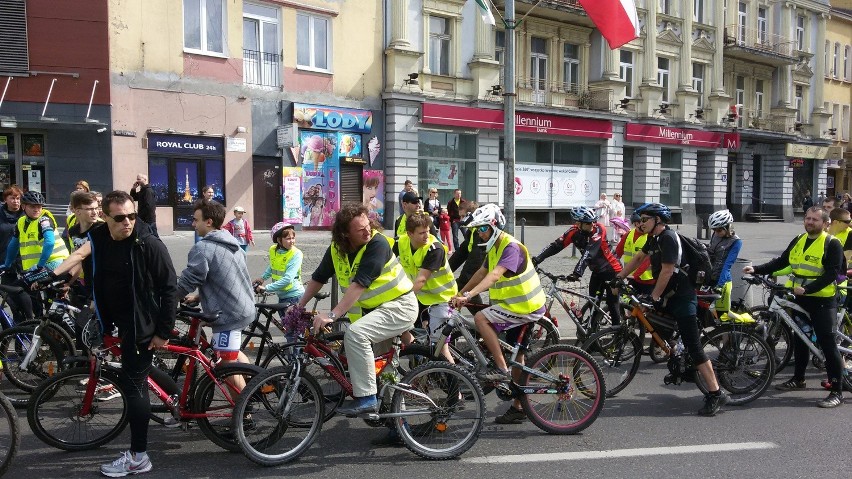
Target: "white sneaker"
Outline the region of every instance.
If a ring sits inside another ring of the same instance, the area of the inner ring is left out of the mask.
[[[110,384],[104,385],[99,385],[96,391],[94,399],[102,402],[107,401],[121,397],[121,393],[114,385]]]
[[[134,461],[131,451],[125,451],[122,456],[111,463],[101,465],[100,469],[101,473],[108,477],[122,477],[133,474],[145,473],[152,470],[152,464],[147,454],[138,461]]]

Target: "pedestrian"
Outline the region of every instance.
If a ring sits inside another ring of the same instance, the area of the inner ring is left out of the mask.
[[[426,214],[422,209],[423,203],[415,191],[404,193],[402,200],[402,213],[396,220],[394,224],[395,240],[406,234],[406,222],[408,217],[415,214]],[[433,222],[430,232],[433,236],[438,237],[439,233]]]
[[[439,218],[441,241],[446,245],[447,245],[450,252],[454,251],[451,241],[450,234],[451,236],[451,221],[448,212],[447,208],[441,208],[441,212]]]
[[[828,215],[834,209],[838,206],[838,202],[837,198],[833,197],[826,197],[821,201],[822,208]]]
[[[852,196],[848,193],[844,193],[842,199],[842,203],[841,201],[840,207],[848,211],[852,212]]]
[[[685,271],[680,269],[681,254],[682,250],[678,234],[668,226],[672,219],[671,211],[666,205],[659,203],[650,203],[637,208],[636,212],[640,214],[640,229],[649,236],[644,246],[618,274],[618,278],[623,279],[635,270],[646,258],[650,257],[653,277],[656,281],[651,297],[655,310],[671,315],[675,319],[686,353],[690,355],[708,391],[704,399],[704,405],[697,413],[704,416],[714,416],[728,400],[728,396],[720,388],[710,360],[706,354],[701,343],[697,315],[697,298],[695,290]]]
[[[803,197],[802,204],[803,212],[806,212],[810,207],[814,206],[814,203],[810,190],[806,190]]]
[[[303,252],[296,247],[296,232],[294,226],[280,221],[271,228],[270,233],[273,243],[268,252],[269,264],[261,277],[254,281],[259,291],[268,291],[277,293],[279,303],[295,303],[301,298],[304,292],[301,277],[301,271],[303,259]],[[273,281],[264,287],[263,282],[270,279]]]
[[[597,216],[597,222],[603,225],[609,225],[610,214],[612,206],[611,205],[607,198],[607,193],[601,193],[599,199],[594,206],[595,213]]]
[[[403,210],[403,197],[406,193],[413,192],[414,189],[412,180],[406,179],[404,183],[404,187],[399,194],[399,200],[400,212],[404,211]]]
[[[797,304],[808,313],[809,317],[793,312],[796,316],[797,321],[811,326],[825,357],[824,363],[830,391],[826,398],[817,402],[817,406],[824,408],[833,408],[843,404],[842,391],[845,366],[836,344],[837,320],[836,280],[843,271],[843,244],[825,231],[830,218],[823,208],[815,205],[806,212],[804,220],[805,233],[795,237],[781,255],[764,264],[742,268],[745,274],[770,274],[791,265],[792,271],[786,285],[792,289]],[[808,347],[799,336],[793,334],[794,364],[793,377],[775,387],[779,390],[786,391],[806,390],[805,373],[811,356]]]
[[[127,418],[130,428],[130,448],[114,461],[99,467],[102,474],[113,477],[149,472],[153,467],[147,453],[148,427],[151,409],[147,381],[152,362],[154,350],[167,344],[175,321],[177,292],[175,271],[166,246],[147,227],[139,224],[132,196],[123,191],[113,191],[105,196],[103,205],[106,227],[92,228],[89,242],[83,245],[55,270],[56,275],[78,271],[82,263],[85,271],[91,271],[92,286],[96,299],[97,317],[101,324],[116,324],[121,342],[121,367],[116,369],[123,387]]]
[[[816,200],[815,205],[818,206],[822,204],[825,200],[827,196],[826,195],[824,191],[820,191],[818,196]]]
[[[212,201],[215,193],[212,185],[207,185],[202,188],[201,193],[201,197],[196,203],[203,200]],[[194,233],[194,242],[197,243],[201,238],[195,230]]]
[[[714,232],[707,250],[711,258],[712,268],[708,284],[714,286],[720,290],[721,298],[717,300],[715,306],[717,314],[721,317],[730,310],[731,304],[732,278],[731,269],[738,256],[742,246],[742,241],[733,230],[733,216],[728,209],[715,212],[708,217],[708,225]]]
[[[154,235],[158,237],[156,221],[156,202],[157,204],[156,194],[153,189],[149,184],[149,179],[146,174],[140,173],[136,176],[136,180],[130,190],[130,195],[138,204],[138,211],[139,219],[150,227]]]
[[[613,223],[614,219],[619,218],[625,221],[625,213],[626,215],[625,205],[622,201],[622,196],[620,192],[614,192],[612,201],[610,202],[611,206],[610,213],[611,213],[609,226],[612,226],[613,236],[613,241],[617,244],[622,236],[621,225],[625,225],[625,229],[629,229],[629,225],[626,221],[619,223]]]
[[[90,191],[90,187],[87,181],[83,180],[79,180],[79,181],[75,183],[74,190],[71,192],[78,191],[83,191],[88,192]],[[69,204],[66,211],[66,220],[73,215],[73,212],[69,201]]]
[[[459,245],[458,237],[461,219],[461,206],[466,202],[462,197],[462,193],[460,189],[454,189],[453,198],[448,202],[447,207],[451,222],[451,234],[453,250],[458,249]]]
[[[250,245],[254,246],[253,235],[251,228],[248,222],[244,217],[246,210],[240,206],[235,206],[233,213],[235,217],[228,222],[223,227],[223,229],[231,233],[237,241],[237,243],[243,251],[247,251],[247,247]]]
[[[429,196],[424,205],[424,211],[430,215],[436,228],[439,228],[440,222],[440,216],[442,208],[440,202],[438,198],[438,192],[436,188],[429,188]]]
[[[14,235],[19,218],[24,214],[21,204],[21,198],[24,192],[16,185],[12,185],[3,190],[3,204],[0,208],[0,253],[4,254],[7,250],[9,243]],[[13,263],[15,272],[20,272],[20,259],[18,256]]]

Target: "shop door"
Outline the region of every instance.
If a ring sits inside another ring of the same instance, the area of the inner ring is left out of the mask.
[[[837,180],[840,175],[838,174],[838,170],[829,169],[827,173],[827,186],[826,193],[829,198],[835,196],[837,191],[840,190],[839,185]],[[812,195],[814,197],[818,196],[818,192]]]
[[[734,197],[734,185],[737,179],[736,174],[736,169],[737,157],[736,153],[729,153],[728,157],[727,170],[726,199],[726,206],[729,210],[735,204]]]
[[[762,186],[762,155],[752,154],[753,164],[753,171],[752,178],[753,182],[752,197],[752,203],[753,211],[759,213],[763,213],[762,200],[763,195]]]
[[[253,157],[253,178],[254,228],[259,229],[269,229],[275,224],[280,221],[283,215],[283,206],[281,164],[281,159]]]
[[[814,160],[805,159],[800,167],[793,168],[793,206],[795,211],[801,211],[802,200],[804,195],[804,192],[808,190],[813,191],[814,175]]]
[[[341,204],[349,202],[354,202],[359,203],[363,201],[362,181],[363,173],[363,169],[362,165],[358,165],[342,164],[340,171],[340,186]]]
[[[200,167],[202,163],[198,160],[186,160],[182,159],[174,162],[174,166],[175,190],[173,199],[174,209],[174,226],[176,230],[192,230],[193,208],[195,201],[199,199],[201,186],[200,182],[201,174]]]

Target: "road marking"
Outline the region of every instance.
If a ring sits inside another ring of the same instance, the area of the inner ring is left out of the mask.
[[[743,443],[730,443],[699,445],[664,447],[626,449],[536,454],[497,456],[490,456],[463,458],[462,461],[472,463],[484,463],[488,464],[503,463],[546,462],[634,457],[662,455],[687,454],[770,449],[780,447],[776,444],[771,442],[747,442]]]

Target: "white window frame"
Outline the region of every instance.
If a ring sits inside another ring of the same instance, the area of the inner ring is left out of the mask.
[[[738,21],[737,26],[737,40],[740,44],[744,44],[746,40],[747,33],[747,27],[748,23],[747,12],[748,8],[747,3],[742,1],[738,3],[737,17]]]
[[[704,0],[694,0],[693,5],[693,21],[699,23],[704,23]]]
[[[580,53],[581,49],[580,45],[568,42],[563,44],[563,87],[565,91],[576,94],[579,94],[579,87],[581,76],[581,68]],[[569,45],[575,46],[576,58],[570,57],[566,54],[566,50]],[[576,84],[571,84],[571,72],[576,72],[577,80]]]
[[[248,2],[244,2],[243,7],[243,23],[247,19],[256,22],[258,27],[257,36],[259,58],[255,61],[247,61],[244,53],[244,83],[246,83],[248,68],[257,69],[260,82],[256,85],[278,87],[281,83],[281,75],[280,71],[282,63],[280,43],[281,35],[281,28],[280,9],[265,5]],[[271,50],[268,46],[264,44],[264,34],[263,36],[264,25],[274,25],[276,31],[275,35],[276,43]],[[246,12],[244,8],[248,5],[252,5],[275,10],[276,17],[267,16],[253,13]],[[268,53],[279,55],[277,63],[266,62],[264,58],[264,53]],[[243,49],[246,50],[244,43]]]
[[[701,63],[693,62],[692,67],[692,86],[695,91],[699,93],[698,101],[697,106],[702,109],[704,105],[704,86],[706,74],[707,69],[705,64]],[[696,76],[696,67],[700,67],[700,76]]]
[[[805,123],[804,118],[803,110],[804,104],[804,88],[800,85],[796,85],[794,88],[794,107],[796,110],[796,121],[800,123]]]
[[[737,120],[738,127],[742,127],[744,123],[743,115],[745,106],[745,76],[735,76],[734,82],[735,92],[735,104],[738,105],[737,110],[738,119]]]
[[[805,17],[801,15],[797,16],[796,33],[796,44],[797,50],[801,51],[805,51]]]
[[[671,69],[671,59],[664,57],[658,57],[657,80],[658,85],[663,88],[662,101],[668,103],[670,99]],[[665,68],[661,65],[665,62]]]
[[[672,8],[672,4],[671,0],[660,0],[658,1],[659,11],[660,13],[668,15],[673,15]]]
[[[500,67],[499,78],[499,84],[502,85],[504,84],[504,78],[505,70],[504,66],[505,58],[505,38],[506,32],[503,30],[495,30],[495,60],[499,63]],[[502,46],[498,40],[502,34]]]
[[[849,141],[850,119],[850,105],[842,105],[842,117],[841,121],[840,134],[839,136],[841,141],[847,142]]]
[[[764,93],[765,84],[763,80],[757,79],[755,82],[755,102],[754,106],[755,118],[759,119],[763,117],[763,113],[764,99],[765,91]]]
[[[453,25],[454,19],[450,17],[435,15],[429,15],[426,24],[429,47],[428,60],[430,73],[434,75],[450,76],[454,74],[454,60],[453,56],[454,52]],[[433,41],[447,41],[446,51],[444,53],[447,57],[447,72],[442,72],[437,71],[440,65],[434,65],[432,61],[432,56],[435,55]],[[432,33],[431,28],[432,18],[437,18],[446,22],[446,30],[450,33]]]
[[[836,80],[842,76],[838,73],[839,61],[840,43],[836,42],[835,41],[834,46],[833,60],[832,64],[833,66],[832,75]]]
[[[759,6],[757,13],[757,40],[758,44],[763,45],[767,44],[768,34],[768,9],[763,6]]]
[[[333,73],[333,44],[332,40],[333,36],[333,26],[332,17],[317,14],[303,11],[297,11],[296,31],[297,42],[296,49],[296,68],[300,70],[312,71],[324,73]],[[318,18],[327,22],[326,39],[326,51],[327,67],[324,68],[316,66],[316,45],[314,45],[314,34],[315,22]],[[298,43],[300,39],[309,41],[309,64],[300,64],[298,57]],[[307,17],[309,20],[309,33],[305,34],[298,31],[299,17]]]
[[[852,46],[848,45],[844,46],[843,63],[843,70],[844,72],[843,79],[848,82],[852,80],[852,69],[850,63],[850,49],[852,49]]]
[[[831,73],[830,68],[829,57],[831,45],[829,40],[825,41],[824,56],[824,76],[829,77]]]
[[[635,80],[635,68],[634,68],[636,56],[634,52],[630,50],[620,50],[619,59],[619,78],[626,83],[626,96],[632,98],[633,98],[633,92]],[[623,61],[623,54],[630,54],[630,62]]]
[[[226,53],[228,49],[227,42],[227,2],[224,0],[199,0],[199,26],[200,48],[190,47],[186,46],[186,19],[187,13],[186,4],[186,0],[182,1],[183,19],[182,25],[183,33],[182,45],[185,52],[195,53],[212,56],[228,58]],[[222,52],[207,49],[207,11],[207,7],[209,2],[220,2],[222,9],[222,22],[221,26],[222,32]]]

